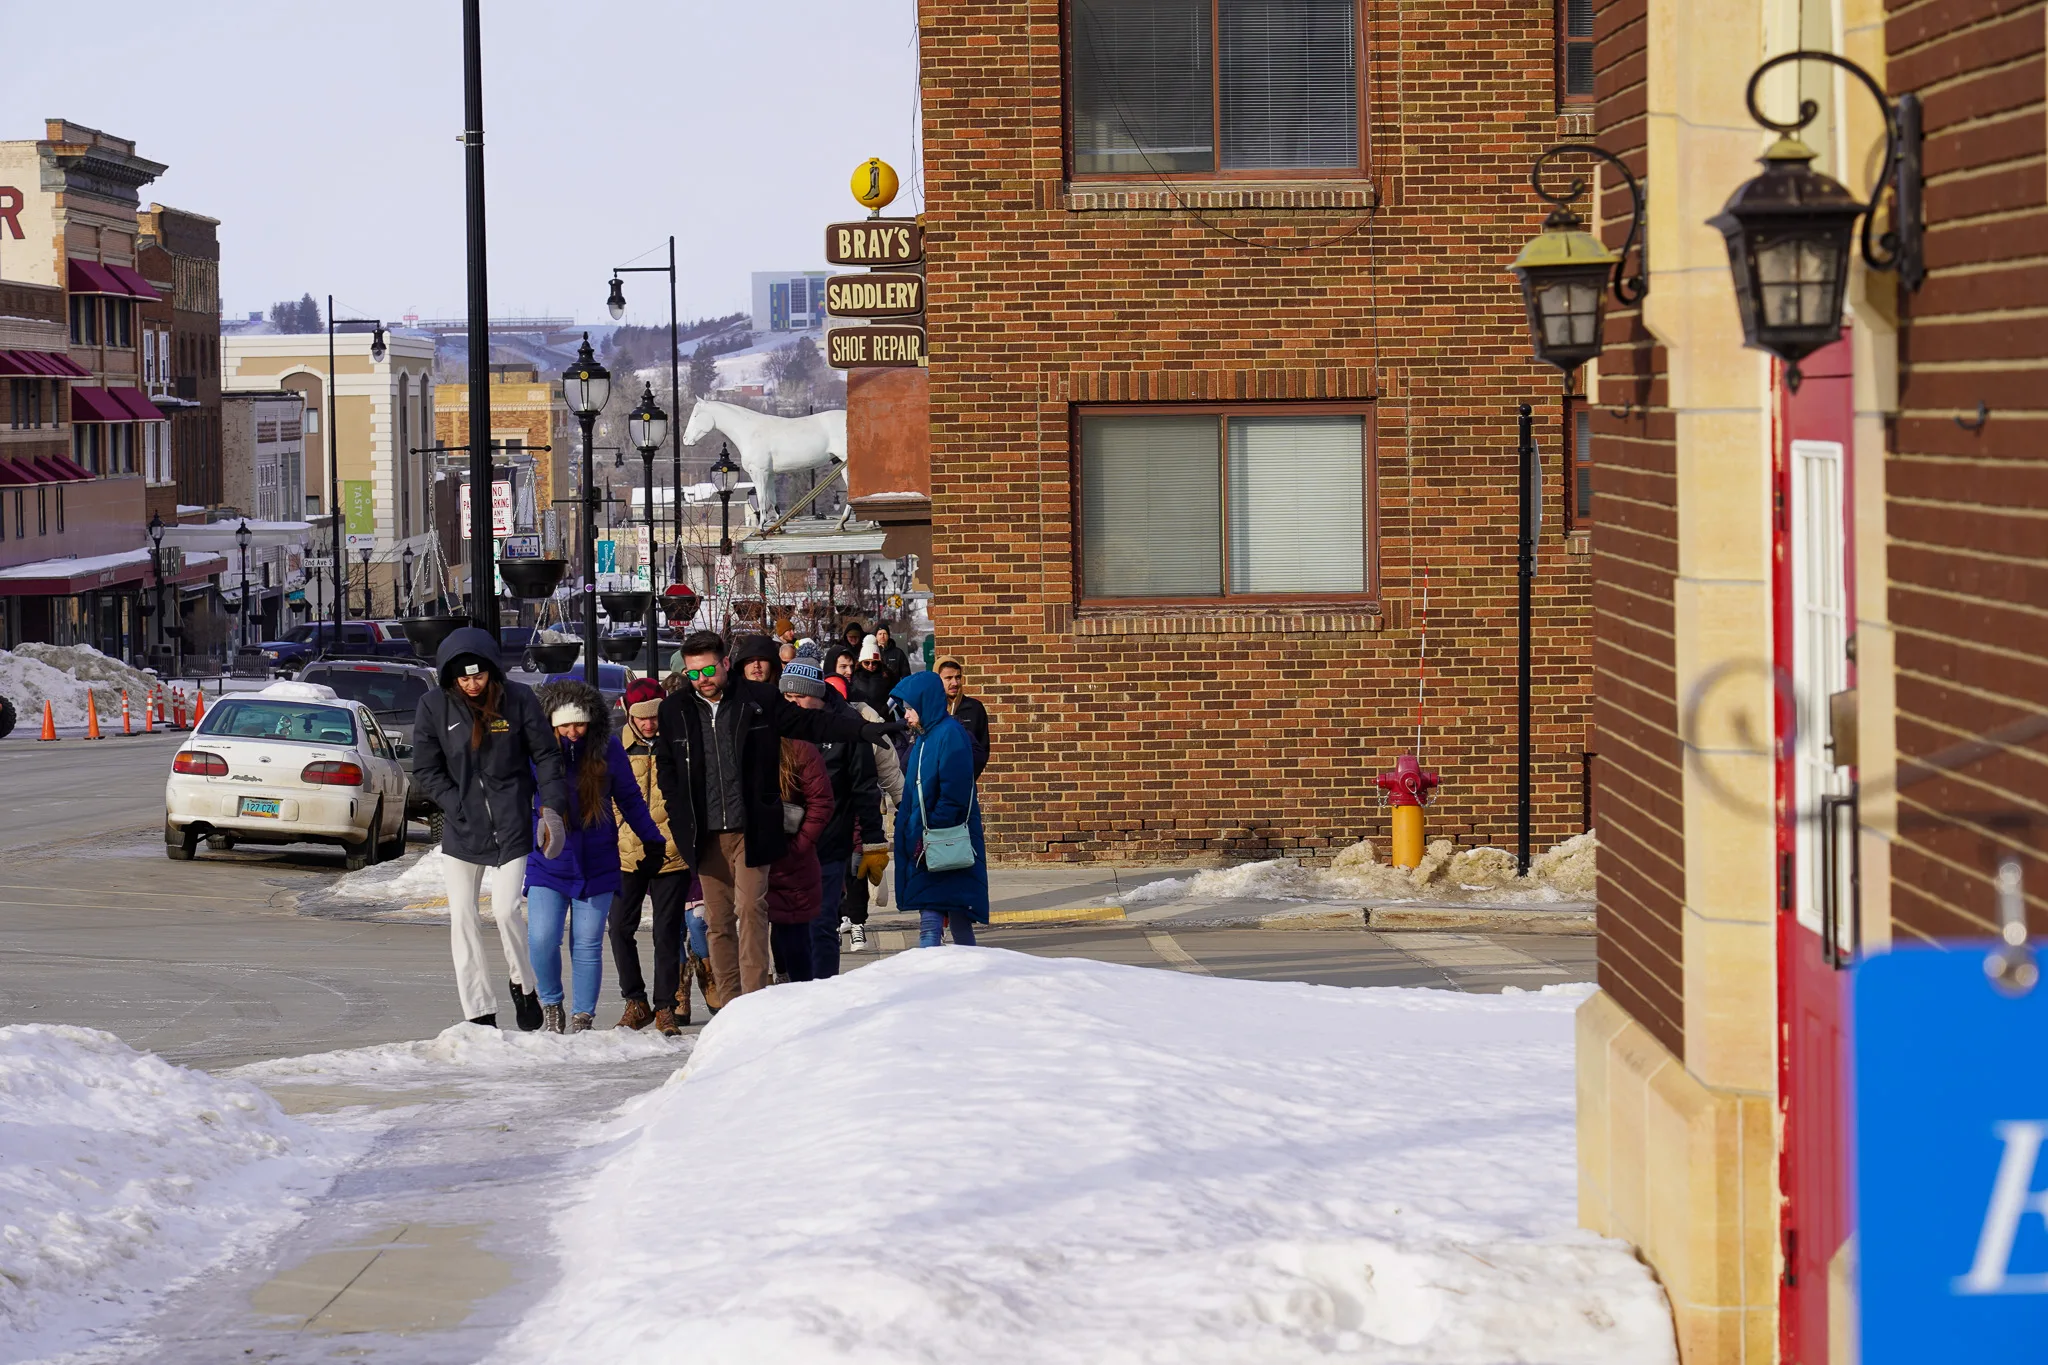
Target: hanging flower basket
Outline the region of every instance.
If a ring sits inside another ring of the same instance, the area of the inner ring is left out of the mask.
[[[665,592],[661,606],[666,619],[672,623],[684,623],[694,620],[702,606],[701,597],[686,584],[677,583],[670,586]]]
[[[517,597],[530,600],[550,598],[566,572],[568,565],[564,559],[523,559],[501,558],[498,562],[499,572],[508,589]]]
[[[446,637],[455,630],[471,624],[470,617],[445,615],[403,619],[401,626],[416,655],[425,659],[432,659]]]
[[[620,664],[629,664],[645,658],[645,640],[642,634],[606,636],[601,642],[600,651],[607,660]]]
[[[566,672],[573,666],[581,654],[582,646],[580,642],[545,642],[531,644],[527,651],[528,666],[531,670],[550,675]]]
[[[742,599],[732,602],[732,610],[741,620],[751,623],[759,623],[766,615],[764,604],[758,599]]]
[[[640,622],[645,620],[651,599],[651,593],[640,591],[600,592],[599,600],[610,619],[615,622]]]

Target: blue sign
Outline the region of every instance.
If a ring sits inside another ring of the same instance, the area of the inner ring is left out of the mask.
[[[611,539],[600,539],[596,541],[597,563],[597,574],[608,574],[616,572],[616,542]]]
[[[1872,956],[1855,969],[1856,1179],[1862,1358],[1866,1365],[1968,1360],[1973,1365],[2048,1360],[2048,1063],[2048,982],[2020,996],[2003,993],[1985,973],[1990,942],[1940,949],[1906,948]]]

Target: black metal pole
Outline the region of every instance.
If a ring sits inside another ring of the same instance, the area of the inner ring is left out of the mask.
[[[489,383],[490,344],[487,293],[487,250],[480,42],[480,0],[464,0],[463,13],[466,196],[469,378],[469,431],[471,506],[470,546],[471,618],[475,625],[497,636],[499,621],[494,572],[491,434]],[[588,465],[588,430],[586,426],[586,470]]]
[[[247,546],[240,546],[240,576],[241,580],[240,595],[241,612],[239,621],[240,635],[238,650],[247,647],[249,643],[248,618],[249,612]]]
[[[653,498],[653,466],[658,447],[642,451],[644,468],[645,521],[648,532],[648,544],[647,567],[650,590],[645,622],[647,673],[650,678],[658,677],[657,606],[659,596],[656,590],[655,553],[657,524]]]
[[[1518,699],[1517,852],[1519,872],[1526,875],[1531,859],[1531,735],[1533,579],[1535,567],[1535,540],[1537,471],[1531,404],[1519,405],[1518,464],[1520,479],[1518,550]]]
[[[596,541],[596,505],[592,444],[595,413],[579,417],[583,438],[583,511],[584,663],[585,681],[595,688],[599,681],[598,662],[597,599],[595,547]]]
[[[679,581],[682,575],[681,548],[683,542],[681,433],[685,422],[680,389],[679,334],[675,248],[675,237],[671,234],[669,238],[668,270],[671,320],[671,425],[674,544],[672,551],[671,579]]]
[[[337,431],[338,400],[334,390],[336,381],[334,300],[331,294],[327,296],[328,361],[327,390],[327,439],[329,459],[329,494],[333,567],[338,585],[346,580],[346,564],[343,547],[343,530],[341,500],[339,489]],[[337,590],[334,603],[333,632],[329,647],[338,647],[346,608],[345,595]]]

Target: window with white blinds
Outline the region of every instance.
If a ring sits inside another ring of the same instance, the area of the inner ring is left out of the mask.
[[[1227,598],[1251,596],[1343,596],[1363,594],[1371,588],[1366,425],[1364,416],[1210,412],[1200,414],[1084,416],[1081,425],[1081,519],[1083,596],[1089,598]]]
[[[1071,134],[1075,175],[1357,170],[1360,162],[1360,0],[1069,0]]]

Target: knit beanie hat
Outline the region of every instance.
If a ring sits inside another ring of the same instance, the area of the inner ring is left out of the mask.
[[[819,656],[814,646],[807,643],[798,649],[796,657],[784,665],[779,682],[780,690],[784,693],[822,698],[826,696],[825,682],[819,664]]]
[[[625,704],[629,715],[636,718],[648,718],[657,716],[665,694],[659,684],[648,678],[640,678],[629,684],[624,695]]]
[[[870,660],[879,660],[881,656],[881,648],[874,635],[870,634],[863,638],[858,658],[858,662],[866,662]]]

